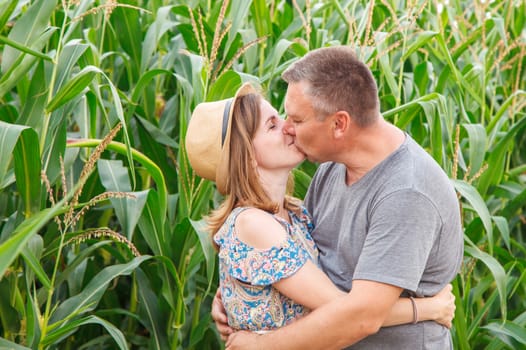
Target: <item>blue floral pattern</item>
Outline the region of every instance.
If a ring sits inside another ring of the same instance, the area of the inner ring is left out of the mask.
[[[308,313],[306,308],[281,294],[272,284],[295,273],[310,259],[317,264],[318,260],[318,252],[315,244],[310,234],[313,228],[312,219],[303,206],[299,215],[289,211],[291,223],[274,216],[285,228],[288,234],[287,240],[280,245],[264,250],[254,248],[242,242],[236,237],[234,228],[235,218],[248,207],[240,207],[233,210],[214,238],[219,247],[219,272],[222,300],[227,313],[229,325],[233,328],[254,331],[263,331],[281,327]]]

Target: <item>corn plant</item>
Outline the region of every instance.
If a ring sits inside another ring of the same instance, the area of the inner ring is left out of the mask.
[[[0,0],[0,141],[0,347],[21,349],[74,348],[218,349],[222,346],[208,312],[218,282],[215,256],[201,218],[221,200],[212,183],[194,175],[185,155],[184,138],[191,112],[197,103],[231,96],[244,80],[260,84],[270,100],[280,111],[286,87],[279,75],[289,64],[313,48],[337,44],[351,45],[372,70],[378,83],[384,117],[413,136],[449,174],[461,201],[466,247],[463,268],[453,284],[458,303],[452,338],[456,349],[520,349],[526,345],[526,298],[524,237],[526,192],[525,141],[526,71],[526,5],[524,1],[352,0],[339,1],[287,0],[170,1],[24,0]],[[297,196],[303,196],[317,165],[306,162],[295,170]]]

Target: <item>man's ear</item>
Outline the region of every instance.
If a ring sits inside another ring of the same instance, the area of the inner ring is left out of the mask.
[[[344,136],[349,128],[352,121],[350,115],[345,111],[337,111],[333,116],[333,133],[335,138],[340,138]]]

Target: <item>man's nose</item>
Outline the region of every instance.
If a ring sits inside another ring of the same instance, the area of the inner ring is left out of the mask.
[[[283,133],[288,135],[295,136],[295,132],[294,127],[291,121],[287,118],[288,119],[285,119],[283,127]]]

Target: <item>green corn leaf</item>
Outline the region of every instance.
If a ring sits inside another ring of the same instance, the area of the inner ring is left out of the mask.
[[[83,248],[67,266],[56,279],[54,284],[59,285],[62,283],[72,275],[76,273],[79,265],[86,261],[91,255],[95,255],[96,250],[110,244],[115,242],[111,240],[102,240],[104,241],[99,241],[89,245],[89,246]]]
[[[411,101],[404,104],[383,112],[382,115],[386,118],[392,117],[396,114],[420,105],[432,102],[432,101],[436,101],[442,98],[442,95],[433,92],[433,93],[428,94],[417,99]],[[404,129],[410,123],[411,119],[406,119],[402,116],[396,125],[400,128]]]
[[[98,68],[91,66],[87,66],[74,76],[63,86],[60,89],[53,97],[51,101],[50,100],[45,110],[49,113],[53,111],[62,106],[73,99],[84,93],[84,91],[87,87],[93,80],[96,74],[100,72]]]
[[[32,251],[26,248],[27,249],[22,249],[21,254],[28,265],[33,271],[37,276],[39,280],[46,289],[51,289],[51,282],[36,256],[34,255]]]
[[[148,71],[150,65],[150,61],[154,55],[155,51],[160,40],[175,24],[170,18],[172,6],[163,6],[157,10],[155,21],[148,28],[146,35],[142,44],[140,68],[141,73]]]
[[[503,267],[495,258],[488,254],[482,251],[469,241],[468,240],[468,245],[465,246],[465,252],[471,256],[479,260],[487,266],[493,276],[499,293],[500,305],[500,310],[503,315],[503,319],[506,319],[507,315],[507,296],[506,277],[506,273]]]
[[[0,152],[0,189],[9,183],[5,178],[11,162],[12,155],[14,159],[14,169],[17,186],[23,200],[24,206],[24,214],[26,218],[37,212],[40,208],[40,158],[38,137],[35,131],[29,127],[7,123],[0,121],[0,143],[2,146],[2,152]]]
[[[121,330],[109,322],[97,316],[88,316],[83,318],[73,321],[60,328],[54,330],[48,333],[42,341],[42,345],[47,346],[52,344],[56,344],[71,334],[77,331],[79,327],[90,324],[97,324],[103,326],[116,343],[119,349],[123,350],[127,350],[128,348],[127,342]]]
[[[37,343],[40,339],[41,333],[39,319],[40,313],[38,301],[38,298],[31,288],[29,283],[27,283],[27,292],[31,297],[27,298],[25,311],[26,317],[26,340],[27,344],[33,349],[37,347]]]
[[[18,292],[16,286],[12,283],[11,279],[4,279],[0,281],[0,324],[5,334],[11,334],[18,333],[20,330],[21,321],[19,315],[15,306],[10,303],[11,299],[11,295]]]
[[[293,169],[294,181],[295,186],[294,189],[294,195],[295,197],[303,199],[305,196],[307,192],[309,186],[312,179],[312,177],[310,176],[304,171],[300,169]]]
[[[158,143],[162,145],[174,148],[178,148],[179,146],[177,142],[173,138],[168,135],[159,127],[155,125],[146,119],[136,116],[137,120],[153,139]],[[163,153],[165,153],[165,149],[162,147]]]
[[[4,28],[14,10],[15,10],[19,1],[17,0],[4,0],[0,1],[0,28]]]
[[[141,24],[138,10],[124,7],[117,7],[112,13],[111,19],[119,43],[124,51],[128,54],[129,66],[131,74],[131,83],[135,82],[139,76],[141,60],[141,54],[143,38],[144,36],[141,30]]]
[[[487,325],[483,326],[483,328],[487,329],[493,334],[498,337],[504,336],[508,336],[513,338],[517,341],[524,346],[526,345],[526,330],[524,325],[520,325],[515,323],[511,321],[505,321],[504,323],[492,322]]]
[[[31,348],[26,347],[10,341],[4,338],[0,338],[0,349],[19,350],[31,350]]]
[[[28,47],[34,50],[37,47],[43,47],[43,41],[37,46],[34,44],[39,41],[43,33],[47,31],[48,27],[48,22],[55,8],[56,4],[56,0],[36,0],[32,4],[22,16],[18,18],[8,37],[12,42],[16,42],[24,47]],[[4,50],[2,55],[1,70],[5,73],[14,65],[22,54],[19,49],[8,46]]]
[[[491,120],[487,127],[488,132],[492,132],[495,127],[502,119],[506,112],[513,114],[517,112],[513,110],[509,112],[509,108],[514,105],[515,102],[522,97],[526,97],[526,91],[522,90],[516,90],[504,101]]]
[[[200,245],[205,257],[206,267],[207,276],[208,276],[209,285],[208,289],[210,288],[213,281],[214,271],[215,273],[216,252],[214,247],[212,241],[210,234],[206,229],[206,222],[203,220],[198,221],[190,220],[190,222],[196,233],[199,239]]]
[[[99,159],[97,163],[97,167],[101,181],[107,191],[127,192],[135,196],[135,198],[109,198],[115,210],[115,212],[123,229],[124,235],[131,240],[136,226],[144,207],[149,191],[131,192],[131,185],[129,179],[128,169],[124,167],[122,161],[118,160],[109,160]]]
[[[511,249],[510,236],[510,232],[508,220],[504,217],[500,216],[492,216],[492,219],[495,223],[496,227],[497,227],[506,246],[510,251]]]
[[[155,255],[161,256],[166,255],[165,248],[166,248],[165,239],[164,226],[158,214],[160,209],[159,206],[159,198],[158,193],[154,191],[150,191],[144,208],[138,222],[139,227],[142,234],[148,245]]]
[[[94,276],[80,293],[69,298],[62,302],[53,313],[51,318],[50,323],[60,322],[66,319],[71,315],[76,315],[93,310],[99,302],[111,281],[119,276],[128,275],[134,271],[141,263],[151,258],[150,256],[140,256],[135,258],[128,263],[109,266],[105,268]],[[60,328],[64,327],[65,323],[58,327]]]
[[[494,240],[493,239],[493,228],[490,213],[487,206],[482,197],[473,186],[464,181],[458,180],[452,180],[456,190],[470,203],[475,211],[482,221],[487,234],[490,252],[491,253],[493,249]]]
[[[28,73],[35,63],[39,61],[37,56],[29,55],[24,54],[22,55],[17,55],[13,64],[9,66],[7,71],[0,77],[0,97],[5,95],[8,91],[18,84],[23,77]],[[56,28],[49,28],[33,41],[31,48],[34,50],[38,50],[46,45],[53,34],[56,30]]]
[[[15,174],[17,187],[23,199],[24,207],[24,215],[26,218],[30,216],[34,213],[40,211],[40,198],[41,188],[40,179],[41,165],[38,136],[33,129],[28,128],[22,131],[14,150],[14,155]]]
[[[255,21],[256,31],[259,38],[268,34],[269,34],[271,26],[269,8],[266,1],[262,0],[253,0],[253,7],[252,5],[253,16],[259,20]],[[244,15],[243,10],[238,12],[236,7],[236,11],[232,11],[233,17],[238,20],[238,23],[240,23]],[[238,0],[239,6],[241,2]]]
[[[185,276],[181,276],[177,270],[176,266],[174,265],[174,261],[166,256],[155,256],[154,258],[162,264],[162,268],[159,269],[160,273],[163,277],[162,294],[172,310],[176,311],[176,303],[184,299],[184,290],[185,286],[182,279]],[[171,282],[172,278],[175,283],[175,288]]]
[[[137,83],[134,87],[131,96],[131,102],[127,110],[126,116],[126,120],[130,120],[134,114],[136,106],[139,104],[139,100],[144,91],[147,87],[150,82],[155,78],[162,75],[171,76],[173,73],[168,70],[160,69],[151,69],[146,72],[142,75]]]
[[[25,100],[19,116],[16,121],[17,124],[25,125],[31,127],[35,130],[41,130],[42,127],[44,111],[47,97],[47,91],[45,67],[45,61],[40,61],[33,71],[32,79],[29,86],[26,97],[24,96]]]
[[[231,71],[227,71],[219,76],[214,83],[210,86],[207,97],[207,101],[213,101],[227,98],[231,97],[240,86],[241,86],[242,82],[240,75],[238,73]]]
[[[278,68],[279,64],[288,51],[294,43],[292,41],[285,39],[280,39],[274,48],[273,53],[265,62],[266,65],[265,68],[266,75],[261,72],[262,78],[262,82],[267,82],[277,77],[275,76],[282,73]],[[284,69],[285,67],[281,67]]]
[[[167,349],[168,345],[166,337],[166,333],[164,330],[165,326],[163,323],[162,313],[159,305],[158,297],[152,288],[148,279],[142,269],[138,268],[136,272],[138,288],[139,305],[140,303],[139,313],[146,327],[152,336],[151,344],[153,349],[160,350]]]
[[[410,56],[419,49],[423,46],[430,43],[434,37],[438,35],[440,33],[433,31],[424,31],[420,33],[418,33],[416,40],[412,41],[407,50],[404,54],[400,60],[403,62],[407,60],[409,56]]]
[[[75,40],[67,43],[66,44],[60,54],[56,68],[57,74],[55,85],[53,89],[56,94],[66,83],[72,79],[71,74],[75,69],[79,70],[78,66],[78,62],[81,56],[85,53],[89,46],[85,44],[81,44],[80,42]]]
[[[159,202],[157,214],[160,220],[164,223],[167,204],[167,192],[165,179],[163,174],[158,166],[142,153],[134,149],[131,149],[131,156],[133,161],[136,161],[143,165],[155,182],[159,193]],[[67,144],[67,147],[95,147],[102,141],[91,139],[85,139],[83,140],[73,141]],[[113,141],[107,146],[106,150],[111,150],[123,155],[127,155],[127,148],[124,144],[114,141]],[[134,169],[130,169],[131,173]]]
[[[487,147],[487,137],[485,128],[480,124],[462,124],[468,133],[469,141],[469,158],[470,170],[471,174],[476,174],[481,168],[483,164],[485,153],[484,151]]]
[[[13,151],[15,147],[22,132],[28,128],[20,125],[6,123],[1,121],[0,122],[0,143],[2,146],[2,152],[0,152],[0,185],[0,189],[4,187],[5,178],[11,163]]]
[[[247,17],[252,10],[261,13],[262,16],[268,16],[268,7],[265,15],[265,10],[257,9],[261,4],[260,3],[265,1],[258,1],[254,3],[252,1],[240,0],[233,0],[230,6],[230,11],[229,20],[232,24],[229,32],[226,38],[225,52],[235,52],[241,49],[242,43],[239,43],[237,33],[246,29],[244,25]],[[264,31],[258,20],[254,25],[255,29],[257,33],[258,27]],[[261,17],[261,21],[267,21],[267,17]]]
[[[52,58],[47,55],[42,53],[39,51],[33,50],[32,48],[25,46],[10,39],[1,35],[0,36],[0,42],[4,42],[3,43],[20,51],[36,57],[41,58],[48,61],[52,61]]]
[[[466,314],[466,310],[464,306],[463,300],[459,297],[460,293],[459,287],[460,281],[460,276],[458,276],[452,282],[453,287],[453,291],[452,291],[455,296],[455,316],[453,320],[453,325],[455,328],[455,332],[452,332],[453,341],[456,345],[458,349],[469,349],[468,340],[468,329]]]
[[[33,215],[21,223],[7,240],[0,245],[0,280],[2,279],[7,269],[22,250],[29,239],[43,227],[57,214],[62,210],[64,203],[68,198],[66,197],[51,208],[43,210]]]
[[[522,118],[516,123],[505,133],[500,141],[493,148],[489,150],[489,156],[487,160],[488,168],[480,177],[477,188],[480,194],[484,196],[487,192],[489,187],[500,181],[505,170],[504,166],[504,162],[506,158],[509,146],[513,141],[516,135],[520,133],[526,126],[526,118]]]

